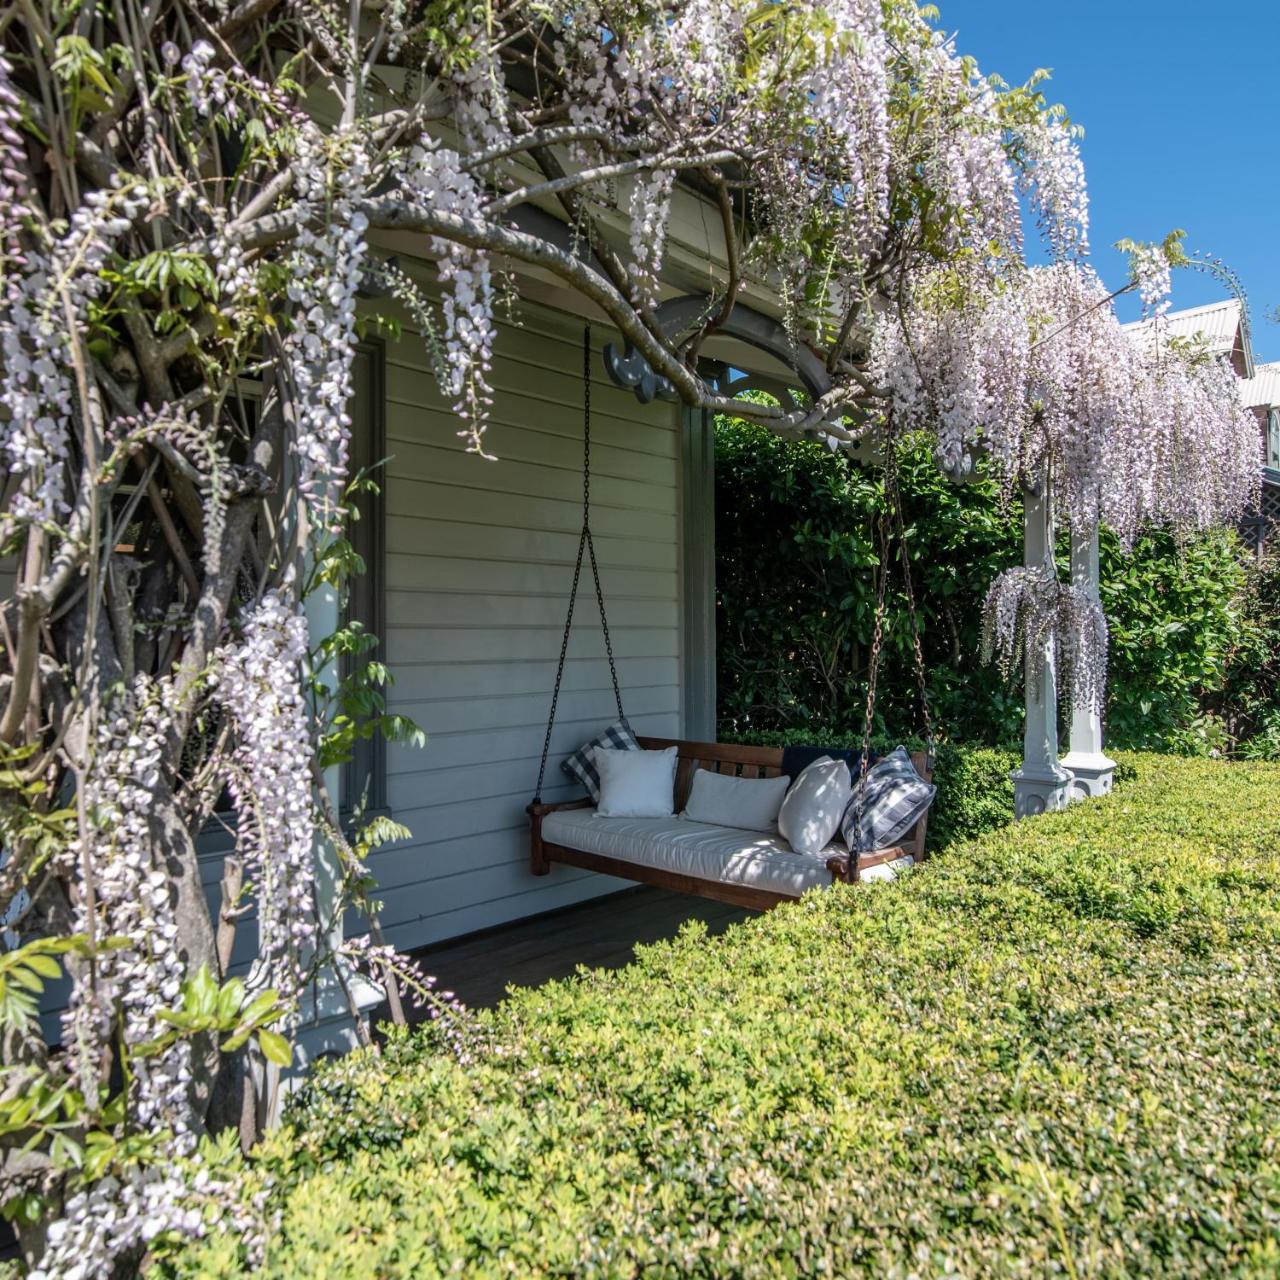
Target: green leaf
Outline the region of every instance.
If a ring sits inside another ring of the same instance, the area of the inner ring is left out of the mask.
[[[260,1029],[257,1034],[258,1042],[264,1055],[272,1062],[281,1067],[288,1067],[292,1060],[292,1049],[288,1041],[281,1034],[265,1029]]]

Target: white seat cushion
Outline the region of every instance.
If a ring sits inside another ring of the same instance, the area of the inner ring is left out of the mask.
[[[621,819],[597,817],[595,810],[579,809],[551,813],[542,821],[542,836],[545,841],[647,867],[674,872],[709,881],[734,884],[797,898],[809,889],[831,887],[832,877],[824,862],[829,855],[845,852],[843,845],[833,844],[818,854],[795,854],[780,836],[709,825],[680,818]],[[863,879],[889,879],[913,861],[910,857],[869,869]]]

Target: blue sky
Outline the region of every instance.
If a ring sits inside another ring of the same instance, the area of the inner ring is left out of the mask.
[[[958,33],[957,48],[977,58],[982,69],[1021,84],[1037,66],[1054,71],[1044,92],[1086,130],[1082,145],[1091,195],[1091,238],[1094,266],[1113,288],[1125,282],[1124,259],[1110,246],[1123,236],[1155,241],[1177,226],[1187,229],[1186,248],[1218,255],[1236,270],[1248,294],[1255,354],[1259,361],[1280,360],[1280,326],[1271,317],[1280,303],[1280,79],[1275,71],[1280,50],[1280,0],[1193,2],[1182,0],[1077,0],[1052,5],[1039,0],[938,0],[943,30]],[[1207,277],[1182,270],[1174,275],[1173,308],[1195,306],[1224,296],[1222,288]],[[1128,297],[1121,302],[1121,317],[1133,319],[1136,309]]]

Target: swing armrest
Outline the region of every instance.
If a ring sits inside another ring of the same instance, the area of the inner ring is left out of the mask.
[[[874,866],[893,861],[908,855],[908,851],[901,846],[893,846],[863,853],[857,856],[856,874],[851,875],[852,858],[850,854],[837,854],[827,859],[826,865],[835,883],[853,883],[860,877],[862,872]]]
[[[584,797],[577,800],[563,802],[554,804],[538,803],[532,803],[528,805],[526,811],[536,823],[540,824],[540,820],[548,814],[555,812],[592,808],[595,802],[588,797]]]
[[[551,871],[550,863],[544,851],[542,835],[542,820],[549,814],[562,811],[594,808],[594,803],[588,796],[581,799],[557,804],[533,803],[528,805],[526,811],[530,817],[531,825],[530,867],[533,875],[546,875]]]

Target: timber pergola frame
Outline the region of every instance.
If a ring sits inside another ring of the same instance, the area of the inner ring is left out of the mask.
[[[1116,763],[1104,754],[1101,715],[1097,708],[1075,707],[1072,712],[1068,754],[1060,759],[1057,686],[1052,638],[1039,651],[1026,654],[1023,761],[1013,775],[1016,816],[1021,818],[1064,807],[1072,800],[1110,792]],[[774,396],[791,418],[832,390],[832,380],[823,362],[809,348],[792,341],[781,323],[739,301],[717,318],[715,333],[757,349],[794,372],[798,388],[768,374],[725,370],[717,385],[725,399],[758,389]],[[680,399],[674,384],[653,370],[643,354],[628,341],[620,352],[612,343],[604,348],[604,369],[617,386],[631,390],[642,404],[657,398]],[[1054,523],[1047,476],[1037,486],[1024,488],[1024,564],[1040,567],[1054,544]],[[687,294],[666,300],[655,309],[656,326],[673,349],[683,335],[697,332],[720,304],[708,295]],[[1098,527],[1096,523],[1071,531],[1071,581],[1096,601],[1099,597]],[[861,433],[837,429],[831,433],[839,448],[863,466],[883,463],[883,441],[875,425],[868,424]],[[973,458],[965,458],[954,471],[943,470],[954,483],[962,483],[973,474]]]

